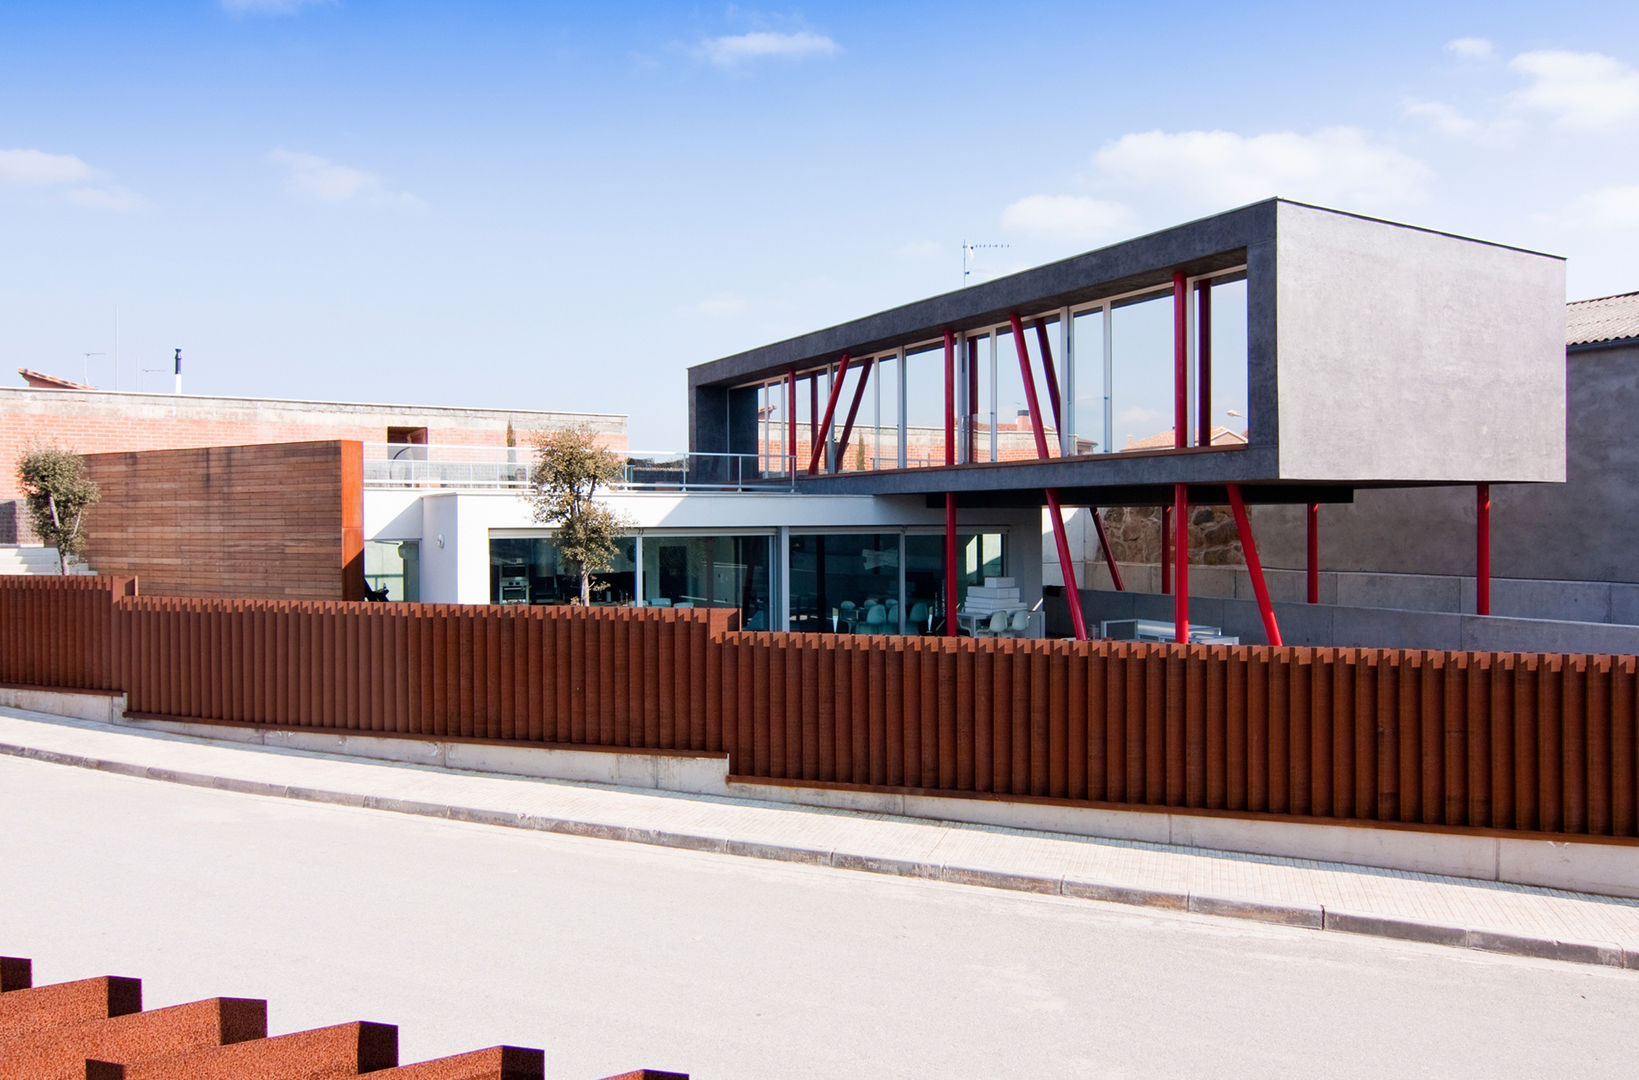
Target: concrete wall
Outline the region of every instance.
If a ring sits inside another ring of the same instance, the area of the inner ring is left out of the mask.
[[[1639,346],[1574,351],[1566,361],[1568,424],[1565,484],[1492,486],[1492,570],[1494,577],[1596,583],[1639,581],[1639,490],[1634,481],[1639,469]],[[1352,505],[1325,505],[1320,510],[1321,565],[1327,570],[1430,575],[1472,575],[1475,563],[1475,499],[1473,487],[1360,491]],[[1267,566],[1297,569],[1304,566],[1304,526],[1300,507],[1259,507],[1253,511],[1261,556]]]
[[[191,597],[253,597],[325,600],[362,599],[362,454],[357,442],[331,441],[88,455],[88,472],[101,489],[103,499],[88,512],[86,561],[100,574],[138,577],[143,595]]]
[[[1473,651],[1620,654],[1639,653],[1639,626],[1392,609],[1276,601],[1274,608],[1285,645]],[[1141,618],[1172,623],[1174,598],[1170,595],[1133,591],[1082,590],[1083,610],[1092,634],[1101,620]],[[1247,644],[1267,644],[1256,600],[1205,596],[1191,592],[1190,621],[1217,627]],[[1069,634],[1069,616],[1061,595],[1048,603],[1048,633]]]
[[[1280,477],[1287,479],[1558,481],[1563,478],[1565,419],[1563,352],[1565,339],[1564,264],[1560,259],[1282,201],[1278,206],[1278,386]]]

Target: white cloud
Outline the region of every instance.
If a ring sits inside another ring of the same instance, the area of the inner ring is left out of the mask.
[[[1417,160],[1389,146],[1374,142],[1358,129],[1337,126],[1306,135],[1286,131],[1249,136],[1225,131],[1150,132],[1128,134],[1102,147],[1093,158],[1103,180],[1146,191],[1171,190],[1203,203],[1218,206],[1251,202],[1275,195],[1329,204],[1372,207],[1420,202],[1430,170]]]
[[[1141,406],[1130,406],[1116,414],[1114,418],[1117,422],[1125,424],[1134,423],[1144,423],[1162,419],[1164,414],[1154,409]]]
[[[1491,57],[1494,51],[1492,43],[1487,39],[1471,37],[1464,37],[1447,42],[1443,49],[1447,52],[1464,59],[1482,59]]]
[[[97,173],[76,155],[54,154],[32,149],[0,150],[0,178],[14,183],[31,186],[44,186],[83,181],[94,177]]]
[[[792,58],[797,59],[831,55],[839,51],[839,46],[830,37],[809,31],[785,32],[757,31],[738,35],[714,37],[703,40],[695,51],[698,57],[720,68],[732,68],[748,61],[769,57]]]
[[[739,314],[747,310],[750,306],[747,300],[740,296],[725,292],[720,292],[682,309],[686,313],[702,315],[710,317],[726,317]]]
[[[1529,80],[1528,85],[1513,95],[1513,100],[1521,106],[1548,114],[1566,127],[1585,130],[1611,128],[1639,119],[1639,71],[1614,58],[1600,54],[1547,50],[1523,53],[1510,61],[1509,67]]]
[[[1605,228],[1639,228],[1639,185],[1618,185],[1603,187],[1584,194],[1573,203],[1570,216],[1576,222],[1588,227]]]
[[[105,186],[86,186],[71,188],[64,192],[64,198],[71,202],[90,208],[122,211],[136,208],[145,202],[141,196],[123,187],[109,185]]]
[[[288,188],[298,195],[319,201],[336,203],[351,201],[381,205],[392,205],[404,209],[419,209],[425,206],[423,201],[408,192],[392,190],[377,174],[330,161],[317,155],[278,148],[267,154],[268,160],[285,169]]]
[[[334,0],[221,0],[221,7],[230,13],[238,15],[288,15],[295,14],[308,7],[331,3]]]
[[[1130,228],[1134,220],[1132,210],[1120,203],[1074,195],[1031,195],[1012,203],[1003,210],[1002,221],[1004,228],[1088,242],[1109,238]]]
[[[95,209],[126,210],[142,205],[144,199],[127,189],[102,182],[104,174],[74,155],[56,154],[30,149],[0,150],[0,179],[21,186],[50,188],[60,193],[64,200]]]
[[[1409,100],[1404,104],[1405,115],[1426,119],[1432,127],[1444,134],[1456,137],[1469,137],[1476,133],[1479,125],[1453,106],[1442,102]]]

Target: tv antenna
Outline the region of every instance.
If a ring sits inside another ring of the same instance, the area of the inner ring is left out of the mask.
[[[89,362],[92,357],[103,357],[108,354],[104,352],[83,352],[84,364],[84,371],[83,384],[89,387]]]
[[[962,283],[964,287],[968,285],[971,272],[970,263],[972,254],[980,250],[1006,249],[1011,245],[1004,243],[987,243],[971,244],[964,240],[962,244]]]

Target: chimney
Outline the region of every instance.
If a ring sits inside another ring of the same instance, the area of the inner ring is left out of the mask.
[[[174,358],[174,392],[177,396],[182,394],[182,381],[180,348],[176,348]]]

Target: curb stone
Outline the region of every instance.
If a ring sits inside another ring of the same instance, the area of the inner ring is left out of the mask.
[[[1292,905],[1191,894],[1068,878],[1061,879],[944,865],[934,861],[875,856],[766,842],[725,840],[721,837],[378,796],[186,772],[0,742],[0,755],[188,786],[457,821],[472,824],[526,829],[587,838],[621,841],[779,861],[796,862],[864,872],[1163,909],[1298,927],[1473,949],[1486,952],[1639,971],[1639,950],[1610,943],[1582,942],[1428,923],[1411,919],[1328,910],[1320,905]]]

